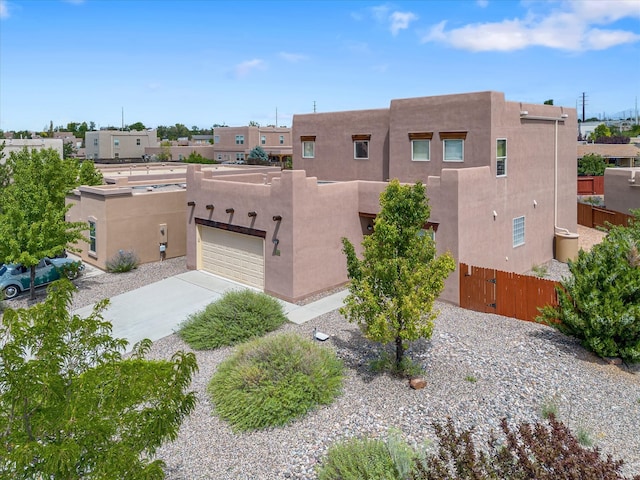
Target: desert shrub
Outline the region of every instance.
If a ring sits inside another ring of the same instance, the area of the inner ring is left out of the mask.
[[[640,361],[640,210],[635,210],[635,218],[628,227],[618,226],[611,227],[607,236],[589,252],[580,251],[577,260],[568,264],[572,275],[562,281],[562,288],[557,287],[559,303],[557,307],[548,306],[542,309],[538,320],[580,340],[582,345],[602,357],[622,357],[625,361],[636,362]]]
[[[294,334],[281,334],[252,340],[239,346],[236,352],[220,364],[208,386],[208,392],[215,407],[215,413],[230,423],[235,430],[243,431],[283,425],[319,405],[329,404],[342,391],[343,365],[333,351]]]
[[[576,480],[591,480],[602,479],[619,480],[627,478],[620,473],[623,460],[613,460],[609,454],[606,458],[601,457],[599,448],[584,448],[566,426],[551,414],[546,423],[523,423],[513,430],[504,418],[501,423],[501,428],[506,440],[500,444],[492,434],[485,449],[477,449],[474,443],[471,429],[458,433],[450,417],[444,425],[434,423],[434,429],[440,444],[437,453],[429,456],[426,460],[417,462],[413,475],[413,480],[499,479]],[[640,476],[635,476],[633,480],[640,480]]]
[[[178,333],[191,347],[197,350],[213,349],[224,346],[237,344],[265,334],[278,328],[287,321],[281,304],[275,299],[265,294],[246,289],[227,292],[218,300],[210,304],[203,310],[191,315],[180,325]]]
[[[139,264],[139,259],[137,255],[134,251],[129,251],[119,250],[111,259],[107,260],[106,264],[106,268],[108,272],[117,273],[122,273],[130,271],[136,268]]]
[[[391,355],[388,351],[382,350],[378,356],[369,361],[369,366],[372,372],[377,373],[388,373],[395,376],[410,378],[425,375],[425,370],[421,364],[408,356],[404,356],[402,360],[397,364],[395,357]]]
[[[407,478],[413,468],[415,453],[406,443],[395,440],[387,440],[364,438],[353,438],[330,446],[325,460],[318,468],[318,480],[402,480]]]

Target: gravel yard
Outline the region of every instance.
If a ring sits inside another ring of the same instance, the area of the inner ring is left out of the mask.
[[[431,341],[416,341],[409,353],[426,367],[427,388],[411,391],[406,381],[383,375],[372,375],[366,365],[375,355],[374,346],[363,339],[357,328],[335,311],[302,325],[287,324],[278,331],[292,331],[311,338],[314,327],[331,336],[325,346],[335,349],[347,367],[343,393],[332,405],[319,409],[285,427],[249,433],[236,434],[213,414],[206,392],[206,386],[217,366],[232,350],[228,348],[196,353],[199,369],[192,386],[199,398],[195,412],[184,422],[177,440],[161,448],[157,455],[167,463],[167,478],[173,480],[212,479],[313,479],[315,466],[322,458],[330,444],[346,437],[363,435],[382,436],[391,428],[400,430],[410,442],[420,445],[434,437],[431,424],[452,417],[458,427],[475,426],[480,444],[491,429],[498,431],[500,419],[506,416],[511,422],[538,421],[544,405],[555,404],[559,417],[575,432],[582,428],[603,452],[625,460],[624,474],[640,474],[640,366],[610,365],[587,352],[575,341],[546,326],[462,309],[446,303],[436,303],[440,312]],[[141,266],[132,273],[85,275],[76,282],[79,290],[74,299],[73,309],[186,271],[184,258]],[[175,334],[156,341],[149,355],[154,358],[169,358],[176,350],[190,350]],[[548,278],[558,279],[569,274],[566,265],[553,261],[547,265]],[[29,306],[28,294],[6,304],[11,307]],[[45,296],[42,290],[37,293],[40,300]]]

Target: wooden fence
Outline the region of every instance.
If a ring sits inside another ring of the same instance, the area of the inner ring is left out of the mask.
[[[577,179],[577,195],[604,195],[604,176],[586,176],[580,177],[580,175]]]
[[[555,287],[560,285],[559,282],[497,270],[467,265],[461,262],[459,266],[460,278],[460,307],[468,309],[488,313],[492,313],[528,321],[534,321],[539,314],[538,308],[547,305],[555,306],[558,302]]]
[[[613,225],[619,225],[628,226],[629,220],[633,219],[633,216],[600,207],[593,206],[589,204],[578,203],[577,208],[578,218],[577,220],[578,224],[592,228],[602,227],[606,228],[606,224],[607,222]]]

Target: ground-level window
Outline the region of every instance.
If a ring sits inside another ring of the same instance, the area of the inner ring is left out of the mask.
[[[507,139],[497,139],[496,148],[496,175],[500,177],[501,176],[507,176]]]
[[[525,244],[525,216],[520,216],[522,217],[517,217],[513,219],[513,247],[516,247]]]
[[[243,161],[245,160],[245,156],[244,153],[236,153],[236,161]]]
[[[433,228],[424,229],[424,228],[420,230],[419,235],[420,236],[427,236],[432,239],[431,240],[435,241],[435,232]]]
[[[96,251],[96,222],[91,220],[88,222],[89,226],[89,249],[90,251],[95,253]]]
[[[430,140],[411,140],[412,152],[412,161],[430,161]]]

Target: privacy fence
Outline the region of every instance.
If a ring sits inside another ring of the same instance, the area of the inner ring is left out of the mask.
[[[492,313],[528,321],[534,321],[539,314],[538,308],[547,305],[555,306],[558,302],[555,287],[560,285],[559,282],[543,279],[538,277],[522,275],[498,270],[467,265],[461,262],[459,266],[460,278],[460,307],[486,313]]]
[[[577,222],[581,225],[592,228],[602,227],[606,228],[606,224],[629,226],[629,221],[634,218],[630,215],[599,207],[588,204],[578,203],[578,218]]]

